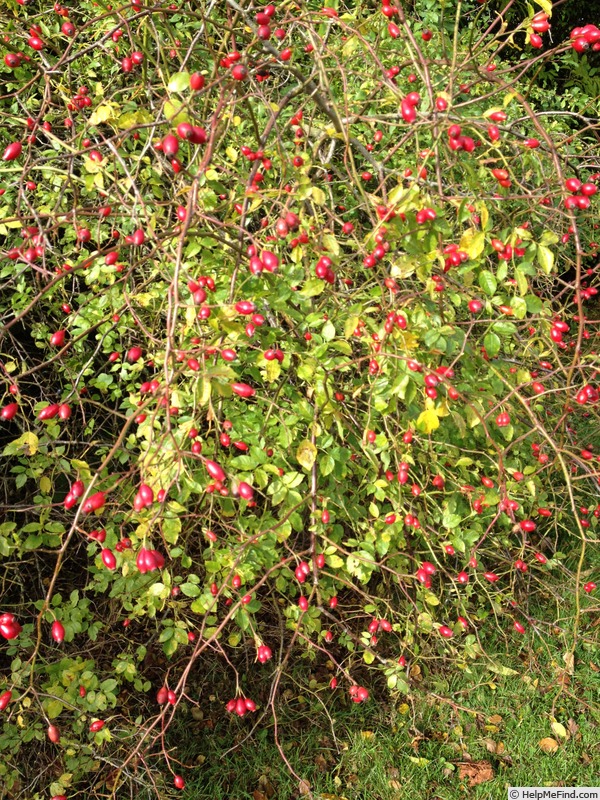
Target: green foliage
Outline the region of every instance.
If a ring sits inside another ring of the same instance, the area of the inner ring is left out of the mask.
[[[278,711],[280,677],[294,661],[308,685],[324,664],[343,688],[389,692],[394,700],[413,692],[403,662],[510,671],[493,645],[498,629],[512,642],[568,625],[571,654],[593,606],[590,550],[598,529],[598,415],[594,257],[597,253],[598,124],[591,118],[597,77],[588,61],[560,43],[535,58],[524,40],[534,9],[511,18],[511,30],[489,28],[489,9],[466,3],[422,3],[410,26],[399,6],[392,24],[370,5],[336,4],[337,18],[313,2],[276,10],[285,38],[259,39],[253,13],[234,2],[113,9],[84,0],[71,14],[75,36],[60,31],[66,16],[41,1],[0,12],[11,54],[36,31],[46,44],[15,64],[1,63],[0,142],[22,142],[23,153],[0,164],[2,443],[6,516],[0,527],[5,626],[23,626],[18,635],[2,636],[0,691],[14,693],[2,716],[0,775],[10,789],[38,798],[67,793],[168,796],[180,763],[163,736],[183,708],[253,695],[258,670],[274,679],[257,700],[261,720]],[[535,79],[539,64],[572,66],[585,81],[560,95]],[[561,615],[558,586],[578,598],[568,622]],[[591,186],[589,200],[564,185],[574,174]],[[199,700],[188,692],[199,673],[208,675]],[[61,742],[48,741],[44,729],[50,721],[61,728]],[[165,685],[175,694],[157,706],[155,692]],[[64,625],[64,640],[50,638],[54,619]],[[28,744],[35,740],[40,756],[25,765]]]

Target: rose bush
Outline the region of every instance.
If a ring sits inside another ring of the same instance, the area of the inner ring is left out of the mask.
[[[552,4],[541,0],[509,30],[479,2],[423,3],[420,19],[400,4],[289,3],[258,8],[245,3],[79,3],[76,8],[22,1],[0,12],[4,37],[0,183],[3,498],[6,519],[1,524],[0,776],[13,797],[118,796],[130,788],[154,797],[185,787],[185,772],[164,740],[174,715],[204,701],[191,688],[207,661],[219,663],[219,680],[210,691],[233,717],[276,715],[278,688],[287,670],[324,664],[329,675],[315,687],[325,703],[366,701],[382,681],[394,695],[411,692],[411,668],[449,660],[461,670],[477,659],[502,674],[502,657],[487,646],[489,632],[501,630],[509,648],[561,631],[574,647],[595,588],[591,557],[598,521],[597,241],[598,125],[591,120],[574,130],[569,115],[544,113],[543,97],[532,83],[541,65],[600,49],[600,33],[590,24],[575,31],[570,41],[551,43]],[[575,593],[575,612],[569,620],[556,611],[562,592]],[[272,678],[269,692],[252,692],[265,669]]]

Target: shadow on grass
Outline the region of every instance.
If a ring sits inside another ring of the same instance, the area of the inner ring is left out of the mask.
[[[600,784],[600,653],[594,646],[578,649],[573,676],[566,671],[561,649],[557,643],[535,649],[524,647],[501,663],[510,664],[516,673],[502,676],[489,671],[483,662],[473,664],[468,671],[437,672],[414,679],[410,697],[371,699],[364,705],[349,704],[347,693],[330,691],[322,681],[310,690],[302,691],[290,680],[283,686],[278,708],[279,741],[298,779],[290,774],[276,746],[272,719],[266,716],[251,735],[253,720],[230,717],[216,701],[205,708],[202,720],[186,719],[172,737],[182,763],[199,765],[187,771],[186,800],[205,798],[213,800],[258,800],[302,797],[309,785],[315,796],[335,800],[396,800],[415,797],[448,800],[459,798],[505,798],[508,786],[596,786]],[[316,694],[328,705],[329,720]]]

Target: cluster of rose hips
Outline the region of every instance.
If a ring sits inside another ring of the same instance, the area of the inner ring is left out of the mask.
[[[473,152],[476,146],[475,142],[471,137],[462,135],[462,131],[461,126],[457,124],[452,124],[448,130],[448,145],[452,151],[458,151],[463,150],[468,153]]]
[[[532,19],[531,26],[533,33],[529,33],[529,42],[531,46],[537,49],[541,48],[543,45],[543,41],[540,34],[548,32],[551,28],[548,15],[545,11],[537,12]]]
[[[294,573],[296,578],[299,583],[305,583],[306,579],[311,573],[311,566],[305,561],[301,561],[296,567]],[[321,553],[314,556],[314,563],[317,569],[322,569],[325,565],[325,555]]]
[[[267,250],[262,250],[260,257],[257,255],[257,251],[255,245],[249,245],[247,249],[247,253],[249,257],[249,271],[254,275],[259,275],[264,271],[272,273],[276,272],[280,265],[279,257],[271,251]]]
[[[257,652],[257,659],[262,665],[268,661],[272,658],[272,652],[271,648],[263,644],[258,647]]]
[[[335,274],[331,267],[333,262],[328,256],[321,256],[318,261],[315,267],[315,273],[316,277],[321,279],[332,285],[335,280]]]
[[[9,640],[16,638],[22,630],[22,627],[17,620],[14,614],[10,613],[4,613],[0,615],[0,635]]]
[[[401,100],[401,114],[405,122],[412,123],[416,120],[416,107],[420,104],[421,98],[418,92],[415,91],[410,93]]]
[[[600,51],[600,29],[592,24],[588,24],[582,27],[576,27],[570,32],[571,45],[576,52],[581,53],[585,52],[590,46],[594,52]]]
[[[171,705],[175,705],[177,701],[177,697],[174,691],[169,689],[165,686],[162,686],[158,691],[156,696],[156,700],[159,705],[163,705],[168,702]]]
[[[594,387],[589,384],[587,384],[579,390],[575,398],[576,402],[581,405],[594,404],[600,400],[600,392]]]
[[[148,572],[152,572],[163,568],[165,564],[164,556],[158,550],[152,550],[142,547],[139,552],[136,559],[136,565],[141,574],[145,574]]]
[[[569,331],[569,325],[561,320],[555,319],[552,323],[550,333],[550,337],[555,344],[562,348],[566,348],[567,346],[565,342],[563,342],[563,335]]]
[[[358,703],[365,702],[369,697],[369,692],[364,686],[354,685],[349,688],[349,693],[351,698],[353,702]]]
[[[565,198],[565,208],[574,210],[576,209],[585,210],[589,208],[591,203],[590,198],[596,194],[598,190],[594,182],[590,182],[583,183],[577,178],[568,178],[565,183],[565,187],[571,194]]]
[[[153,504],[154,500],[154,490],[148,485],[142,482],[134,499],[133,507],[136,512],[140,512],[145,508]]]
[[[456,267],[465,262],[469,259],[469,255],[464,251],[460,250],[457,244],[452,243],[445,246],[442,253],[446,256],[444,263],[444,272],[448,272],[452,267]]]
[[[230,713],[234,713],[241,717],[242,717],[248,712],[252,712],[256,711],[256,704],[252,699],[240,697],[239,698],[230,700],[226,705],[226,710]]]
[[[294,232],[300,227],[300,220],[298,215],[293,212],[289,211],[275,222],[275,232],[279,238],[286,238],[291,231]],[[290,242],[290,246],[292,249],[301,243],[308,243],[308,236],[304,233],[304,239],[295,238]]]
[[[375,246],[371,253],[367,254],[363,260],[363,265],[368,269],[374,268],[378,263],[382,261],[390,249],[390,244],[386,239],[388,232],[387,226],[383,225],[379,229],[375,235]],[[384,207],[378,207],[377,212],[380,219],[391,219],[396,216],[395,212]]]
[[[67,105],[69,111],[81,110],[84,108],[88,108],[92,106],[92,99],[89,95],[88,87],[84,86],[80,86],[77,93],[73,97]]]

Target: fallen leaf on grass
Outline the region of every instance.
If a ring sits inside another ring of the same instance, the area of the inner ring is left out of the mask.
[[[492,780],[495,776],[491,764],[487,761],[480,761],[478,762],[463,763],[459,764],[459,776],[461,780],[467,779],[470,787]]]
[[[505,750],[505,745],[501,742],[497,742],[490,738],[486,738],[485,743],[486,749],[491,753],[497,755],[502,755]]]
[[[542,739],[539,743],[540,748],[546,753],[555,753],[559,749],[559,745],[557,741],[551,737],[547,737]]]
[[[561,738],[568,738],[568,733],[565,727],[561,723],[554,721],[550,724],[554,734]]]
[[[310,795],[311,791],[310,784],[306,781],[301,779],[298,784],[298,791],[301,796],[306,796]]]
[[[322,754],[318,754],[315,758],[315,765],[320,772],[325,772],[328,768],[328,763]]]
[[[568,730],[571,735],[574,736],[578,733],[579,729],[579,727],[575,721],[571,718],[568,721]]]

